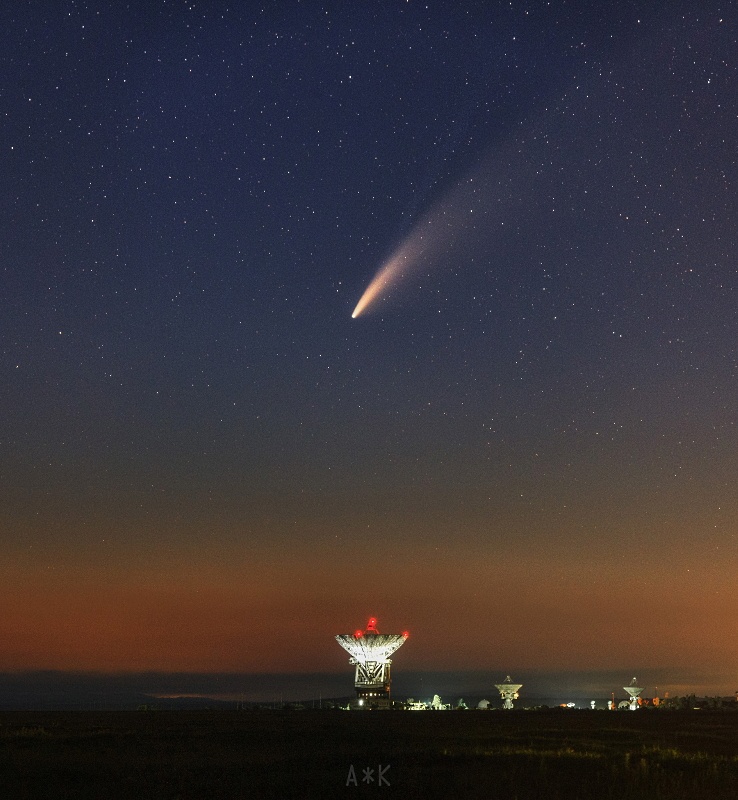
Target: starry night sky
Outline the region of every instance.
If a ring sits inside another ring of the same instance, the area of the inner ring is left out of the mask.
[[[410,669],[621,669],[689,668],[735,689],[738,527],[737,13],[729,3],[285,3],[91,2],[8,3],[0,12],[2,198],[0,256],[0,670],[290,672],[350,669],[332,637],[378,617],[381,632],[412,632],[396,663]],[[355,320],[350,315],[374,274],[421,227],[433,231],[433,249],[375,309]]]

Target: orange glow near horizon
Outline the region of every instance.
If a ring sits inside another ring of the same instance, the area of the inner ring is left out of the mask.
[[[165,577],[153,570],[134,579],[125,573],[105,574],[99,569],[77,574],[34,576],[3,569],[0,599],[6,611],[0,624],[0,671],[33,670],[291,673],[341,671],[343,662],[333,645],[333,636],[377,601],[370,589],[339,580],[330,598],[325,595],[326,574],[319,557],[282,565],[282,583],[276,584],[267,567],[252,564],[253,581],[244,581],[241,570]],[[692,586],[675,586],[654,567],[645,582],[642,568],[634,575],[622,574],[619,565],[598,572],[599,578],[585,581],[586,563],[540,562],[513,563],[502,571],[495,562],[459,558],[441,563],[417,562],[413,578],[401,565],[387,567],[382,590],[382,616],[388,629],[409,618],[415,630],[413,647],[402,653],[403,670],[479,670],[497,662],[528,669],[603,669],[628,665],[722,668],[738,659],[735,643],[724,636],[737,610],[729,592],[731,577],[703,588],[699,575],[689,576]],[[307,607],[318,624],[305,628],[300,610]],[[724,598],[720,605],[713,602],[716,591]],[[672,635],[676,624],[684,635]]]

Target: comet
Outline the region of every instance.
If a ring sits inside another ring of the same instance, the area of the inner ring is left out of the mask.
[[[413,240],[409,239],[399,247],[386,263],[379,270],[362,295],[351,316],[355,319],[359,316],[371,305],[387,294],[391,287],[401,281],[406,275],[420,253],[416,252],[417,248],[413,246]]]
[[[477,174],[457,183],[446,196],[421,217],[403,241],[380,268],[363,293],[351,316],[355,319],[375,307],[390,296],[393,290],[410,277],[421,272],[427,272],[439,263],[455,263],[468,246],[477,241],[488,228],[478,224],[483,221],[489,222],[486,209],[479,206],[489,189]]]
[[[362,295],[351,316],[355,319],[378,297],[391,281],[396,268],[395,259],[393,259],[379,270]]]
[[[579,104],[580,88],[577,84],[551,112],[545,107],[509,131],[463,178],[452,185],[420,218],[410,230],[407,236],[381,266],[362,295],[351,316],[355,319],[371,311],[389,298],[396,288],[415,274],[427,276],[437,267],[459,270],[475,263],[490,265],[504,258],[513,236],[522,236],[526,227],[547,225],[557,236],[561,222],[553,222],[554,198],[560,197],[567,164],[581,162],[582,132],[587,117],[572,115],[568,101]],[[576,195],[578,183],[574,182],[569,191]],[[594,109],[595,105],[589,100],[587,108]],[[573,178],[581,180],[577,169]]]
[[[489,260],[495,247],[494,257],[499,258],[503,235],[510,230],[509,221],[520,218],[526,209],[536,208],[547,191],[553,193],[557,189],[550,185],[555,176],[542,178],[540,165],[551,159],[547,150],[549,137],[556,135],[563,139],[574,139],[568,130],[568,121],[562,117],[559,124],[530,125],[526,134],[517,134],[500,143],[461,179],[451,186],[418,220],[401,243],[381,266],[362,295],[351,316],[355,319],[373,310],[390,297],[394,290],[414,275],[429,275],[434,268],[453,266],[456,270],[475,261],[481,256]]]

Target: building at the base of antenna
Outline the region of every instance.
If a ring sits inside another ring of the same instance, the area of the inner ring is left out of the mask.
[[[377,619],[372,617],[368,622],[366,630],[358,630],[351,634],[342,634],[335,636],[336,640],[351,656],[350,663],[355,665],[355,681],[356,699],[350,707],[364,710],[375,709],[386,709],[391,707],[391,655],[402,646],[409,636],[407,632],[399,634],[380,634],[377,629]]]

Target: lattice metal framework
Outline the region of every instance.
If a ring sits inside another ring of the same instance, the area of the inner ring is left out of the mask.
[[[391,678],[390,671],[391,661],[389,657],[407,640],[409,634],[405,632],[401,634],[381,634],[377,631],[375,618],[370,618],[365,631],[358,630],[352,634],[342,634],[335,636],[336,640],[351,656],[350,663],[356,665],[355,678],[355,687],[359,700],[378,705],[389,700]]]

